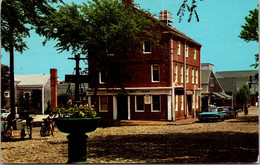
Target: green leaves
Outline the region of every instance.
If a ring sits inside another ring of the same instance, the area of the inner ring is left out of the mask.
[[[249,11],[249,15],[245,17],[246,22],[245,23],[245,24],[241,26],[242,28],[242,29],[239,36],[237,37],[241,37],[240,38],[245,40],[247,42],[251,41],[255,41],[258,42],[258,30],[259,32],[258,25],[258,10],[257,8],[253,10],[251,10]]]
[[[75,104],[76,105],[73,105],[67,108],[62,107],[60,108],[53,108],[54,113],[58,113],[59,117],[63,117],[80,118],[92,118],[96,117],[97,114],[94,108],[94,107],[87,105],[83,105],[85,106],[81,105],[79,106]]]

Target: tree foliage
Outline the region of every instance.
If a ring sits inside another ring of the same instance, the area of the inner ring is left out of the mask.
[[[183,21],[182,20],[182,18],[185,14],[186,10],[186,7],[189,13],[190,13],[189,17],[188,22],[190,22],[193,16],[193,14],[195,14],[197,22],[199,22],[199,18],[198,14],[196,10],[197,7],[196,2],[197,4],[197,0],[192,0],[190,5],[188,4],[189,0],[183,0],[183,2],[179,9],[178,14],[177,12],[177,16],[179,16],[179,22]],[[199,0],[202,1],[204,0]]]
[[[60,2],[63,0],[40,0],[42,1],[36,0],[2,0],[1,23],[1,32],[2,48],[4,48],[6,52],[10,52],[10,47],[14,47],[17,52],[24,53],[22,52],[29,48],[23,38],[30,37],[30,30],[37,26],[41,26],[42,22],[42,17],[46,14],[55,9],[50,4]]]
[[[5,92],[9,90],[10,82],[10,77],[9,79],[10,74],[9,71],[9,67],[5,65],[1,64],[1,108],[5,106],[6,104],[6,99],[4,95]]]
[[[249,102],[250,98],[250,92],[251,94],[249,87],[247,85],[243,85],[239,90],[238,92],[237,90],[237,101],[243,105],[246,105],[247,103],[248,100]]]
[[[247,42],[253,41],[258,42],[259,37],[258,36],[259,31],[258,22],[258,10],[257,8],[253,10],[251,10],[249,11],[249,15],[245,17],[245,24],[241,26],[242,28],[242,29],[239,36],[237,37],[239,37]],[[256,63],[251,65],[252,66],[256,68],[257,68],[259,64],[258,65],[259,58],[259,54],[255,54],[255,59]]]
[[[57,43],[56,48],[61,52],[71,50],[74,55],[78,53],[87,55],[88,49],[94,49],[99,51],[99,53],[104,55],[107,51],[116,47],[120,47],[122,49],[127,49],[136,47],[142,41],[141,37],[137,37],[136,34],[141,33],[146,33],[147,35],[154,36],[148,31],[143,28],[151,24],[151,20],[144,19],[144,14],[136,10],[131,6],[122,4],[120,0],[93,0],[81,5],[77,5],[73,3],[70,5],[67,4],[58,6],[58,10],[52,12],[52,14],[42,19],[46,21],[45,25],[36,30],[41,35],[46,36],[46,41],[53,39],[56,39]],[[57,33],[52,32],[53,27],[57,29]]]

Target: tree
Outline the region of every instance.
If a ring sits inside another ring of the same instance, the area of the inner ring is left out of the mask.
[[[189,13],[190,13],[188,21],[189,22],[191,21],[193,14],[194,13],[196,17],[197,22],[199,22],[199,17],[196,10],[197,7],[196,2],[197,4],[197,0],[192,0],[191,4],[189,6],[188,3],[189,0],[183,0],[183,2],[179,9],[178,14],[177,12],[177,16],[179,16],[179,22],[183,21],[182,20],[182,18],[185,14],[186,10],[186,7]],[[202,1],[204,0],[199,0]]]
[[[253,41],[258,42],[258,35],[259,31],[258,24],[258,10],[257,8],[253,10],[251,10],[249,11],[249,15],[245,17],[245,19],[246,23],[240,27],[242,27],[242,29],[239,36],[237,37],[239,37],[247,42],[249,42]],[[257,68],[259,64],[258,65],[259,58],[259,54],[255,54],[255,58],[256,62],[257,63],[250,65],[253,66],[256,68]],[[258,77],[257,75],[256,77]]]
[[[10,89],[9,87],[10,85],[10,81],[9,77],[10,77],[9,67],[5,65],[1,64],[1,108],[5,106],[6,105],[6,101],[7,101],[4,95],[4,93]]]
[[[11,112],[15,114],[15,110],[14,77],[14,51],[18,51],[18,52],[22,53],[28,48],[25,41],[23,39],[30,36],[30,30],[38,26],[41,26],[42,22],[42,17],[47,14],[51,11],[56,10],[50,5],[53,3],[62,2],[62,0],[40,0],[42,1],[34,0],[2,0],[1,3],[1,47],[5,49],[5,51],[10,53],[10,88]]]
[[[238,92],[237,90],[237,102],[241,104],[242,106],[242,110],[247,104],[247,103],[250,99],[250,90],[248,86],[247,85],[243,85],[239,90]]]
[[[126,55],[119,58],[123,59],[127,57],[131,51],[139,50],[144,40],[154,42],[158,41],[157,36],[153,31],[148,30],[148,28],[154,26],[152,19],[146,19],[152,15],[146,11],[137,9],[131,5],[125,5],[119,0],[94,0],[80,5],[73,4],[71,5],[66,4],[58,6],[58,10],[52,12],[52,14],[45,17],[46,24],[38,29],[40,34],[46,37],[46,41],[54,39],[57,41],[56,48],[61,52],[71,50],[74,55],[78,54],[85,55],[88,59],[91,55],[95,62],[95,67],[93,72],[89,76],[96,82],[95,85],[98,85],[98,73],[101,68],[109,67],[109,63],[107,59],[107,54],[111,53],[114,50],[120,48],[121,53]],[[57,30],[57,34],[47,30],[42,29],[49,29],[54,26]]]

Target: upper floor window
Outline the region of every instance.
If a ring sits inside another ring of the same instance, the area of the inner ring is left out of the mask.
[[[144,96],[136,96],[136,111],[139,111],[144,112]]]
[[[186,71],[186,83],[189,83],[189,68],[187,66]]]
[[[151,42],[149,41],[145,41],[143,45],[143,52],[144,54],[148,54],[151,53]]]
[[[160,80],[160,70],[159,65],[152,65],[152,82],[159,82]]]
[[[107,71],[105,69],[101,69],[103,70],[100,70],[99,75],[99,83],[102,84],[106,84],[107,82]]]
[[[179,42],[177,43],[177,47],[178,51],[177,49],[177,53],[180,57],[181,53],[181,43]]]
[[[196,75],[195,80],[196,78],[196,84],[198,84],[198,70],[196,68]]]
[[[183,71],[183,66],[181,66],[180,79],[181,77],[181,83],[183,83],[183,73],[184,69]]]
[[[30,99],[31,97],[31,92],[29,91],[25,91],[23,94],[23,98]]]
[[[156,111],[156,112],[160,111],[160,106],[161,108],[160,103],[160,96],[158,95],[153,95],[152,98],[152,111]]]
[[[192,84],[194,84],[194,80],[195,74],[194,76],[195,72],[194,74],[194,69],[192,67]]]
[[[189,57],[189,46],[187,45],[185,45],[185,56],[188,57]]]
[[[9,98],[10,97],[10,93],[8,92],[4,92],[4,96],[5,98]]]
[[[108,112],[108,96],[100,96],[99,99],[99,111],[102,112]]]
[[[194,60],[196,60],[197,56],[197,50],[194,46]]]
[[[176,63],[175,68],[175,82],[178,82],[178,65]]]

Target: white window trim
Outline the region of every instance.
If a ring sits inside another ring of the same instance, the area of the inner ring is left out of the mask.
[[[196,108],[198,108],[199,99],[199,95],[197,93],[196,98]]]
[[[179,99],[178,95],[175,95],[175,111],[178,111],[178,97]]]
[[[106,82],[102,82],[101,80],[102,74],[101,76],[102,72],[100,70],[99,72],[99,84],[108,84]],[[107,75],[107,70],[106,73]]]
[[[108,109],[106,110],[102,110],[101,107],[101,96],[99,96],[99,112],[108,112]],[[108,100],[108,96],[106,96],[107,98]],[[106,106],[108,107],[108,105]]]
[[[152,83],[159,83],[160,81],[160,66],[157,64],[153,64],[155,65],[151,65],[151,79]],[[153,78],[153,68],[154,66],[158,66],[159,72],[159,81],[154,81]]]
[[[181,99],[181,110],[184,110],[184,96],[182,94]]]
[[[143,43],[143,54],[151,54],[152,53],[151,48],[151,42],[150,45],[150,52],[145,52],[145,42],[149,42],[150,41],[146,41],[144,42]]]
[[[189,83],[189,69],[190,68],[186,67],[186,83]]]
[[[195,106],[195,92],[192,97],[192,107],[194,110]]]
[[[194,78],[195,74],[194,73],[194,69],[192,67],[192,84],[194,84]]]
[[[189,56],[189,46],[187,45],[185,45],[185,57],[188,58]]]
[[[29,91],[24,91],[23,94],[23,98],[25,98],[25,94],[28,93],[29,93],[29,97],[31,97],[31,92]]]
[[[177,55],[180,56],[181,54],[181,43],[179,42],[177,43],[177,47],[178,51],[177,49]]]
[[[151,112],[161,112],[161,95],[152,95],[151,98]],[[159,96],[160,108],[160,110],[154,110],[153,107],[153,96]]]
[[[197,50],[194,46],[194,60],[198,59],[197,58]]]
[[[176,63],[175,68],[175,82],[178,82],[178,65]]]
[[[137,110],[137,96],[135,96],[135,112],[145,112],[145,110]],[[145,105],[144,103],[144,107],[145,109]],[[142,96],[144,97],[143,94]]]
[[[4,96],[5,98],[9,98],[10,97],[10,93],[11,92],[8,91],[4,92]]]
[[[196,84],[198,84],[198,70],[196,68],[196,74],[195,72],[196,79],[195,77],[196,81]]]
[[[183,73],[184,69],[183,71],[183,66],[181,66],[181,76],[180,74],[181,79],[181,83],[183,83],[183,75],[184,71]]]

